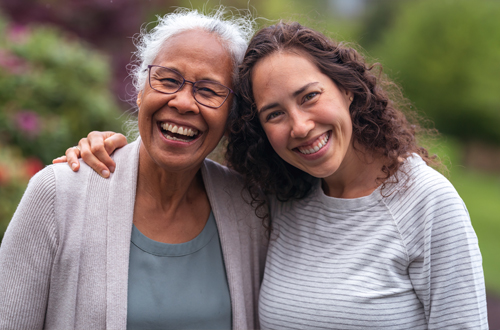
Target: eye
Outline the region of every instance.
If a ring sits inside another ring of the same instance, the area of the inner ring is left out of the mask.
[[[321,93],[318,92],[313,92],[306,94],[303,99],[303,102],[301,103],[304,103],[313,99],[318,95]]]
[[[218,94],[217,92],[207,87],[196,88],[196,92],[206,97],[215,96],[219,95]]]
[[[157,79],[164,85],[170,87],[176,87],[181,85],[181,81],[178,80],[173,78],[160,78],[162,79]]]
[[[274,112],[270,112],[265,118],[265,122],[267,122],[276,118],[280,116],[283,112],[281,111],[272,111]]]

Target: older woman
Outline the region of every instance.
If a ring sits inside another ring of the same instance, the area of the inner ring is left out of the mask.
[[[244,19],[222,20],[222,10],[206,16],[193,11],[180,10],[162,18],[151,32],[143,34],[138,44],[138,63],[133,72],[137,95],[139,139],[114,154],[117,167],[110,179],[103,179],[84,164],[76,175],[64,165],[50,165],[33,178],[5,234],[0,253],[0,329],[231,329],[249,329],[259,327],[255,314],[266,248],[265,236],[252,208],[242,200],[242,182],[232,171],[204,158],[216,147],[225,131],[227,119],[233,105],[234,73],[243,56],[252,25]]]
[[[296,23],[282,23],[260,30],[251,41],[240,70],[240,84],[237,89],[241,97],[241,104],[232,115],[227,156],[231,165],[244,176],[248,190],[263,189],[271,204],[272,232],[259,304],[261,328],[271,329],[487,329],[485,293],[480,251],[465,205],[451,184],[427,164],[436,163],[416,141],[418,125],[410,123],[384,88],[390,84],[379,77],[354,49],[336,43],[319,33]],[[263,205],[259,194],[251,194],[255,203]]]

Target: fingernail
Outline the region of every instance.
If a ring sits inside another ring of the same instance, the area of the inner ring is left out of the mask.
[[[76,162],[75,164],[74,162],[71,166],[72,169],[75,170],[77,166]]]
[[[109,168],[111,173],[114,173],[115,169],[115,167],[111,166]]]
[[[109,171],[105,170],[104,169],[101,173],[103,177],[107,178],[109,175],[110,174]]]

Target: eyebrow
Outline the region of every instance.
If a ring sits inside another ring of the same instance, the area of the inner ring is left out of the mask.
[[[184,74],[185,76],[185,73],[181,73],[180,70],[179,70],[174,67],[170,66],[152,65],[155,66],[169,69],[173,71],[174,71],[180,75],[185,79]],[[226,86],[223,82],[218,80],[218,79],[209,78],[207,75],[206,78],[202,78],[196,81],[208,81],[213,82]],[[232,81],[229,83],[232,84]]]
[[[294,92],[292,94],[293,97],[296,97],[302,93],[308,88],[313,85],[315,85],[319,83],[320,82],[312,82],[305,85]],[[264,106],[259,110],[258,109],[258,114],[260,114],[272,108],[279,106],[279,103],[275,102]]]
[[[304,92],[307,88],[313,85],[318,84],[318,82],[313,82],[309,83],[305,85],[296,91],[292,94],[294,98],[295,97],[299,95]]]

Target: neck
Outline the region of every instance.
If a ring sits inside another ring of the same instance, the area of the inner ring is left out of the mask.
[[[173,172],[163,168],[154,163],[145,150],[143,145],[141,145],[139,159],[139,167],[137,187],[137,198],[149,200],[150,206],[161,209],[167,213],[173,213],[183,204],[188,203],[198,197],[200,193],[204,193],[204,186],[200,171],[201,165],[182,171],[177,171]]]
[[[322,186],[325,194],[332,197],[349,199],[352,198],[357,198],[370,195],[381,183],[380,178],[384,176],[384,172],[382,172],[382,168],[385,163],[384,157],[372,155],[363,148],[359,148],[359,150],[355,150],[351,148],[338,169],[333,175],[322,179]]]

